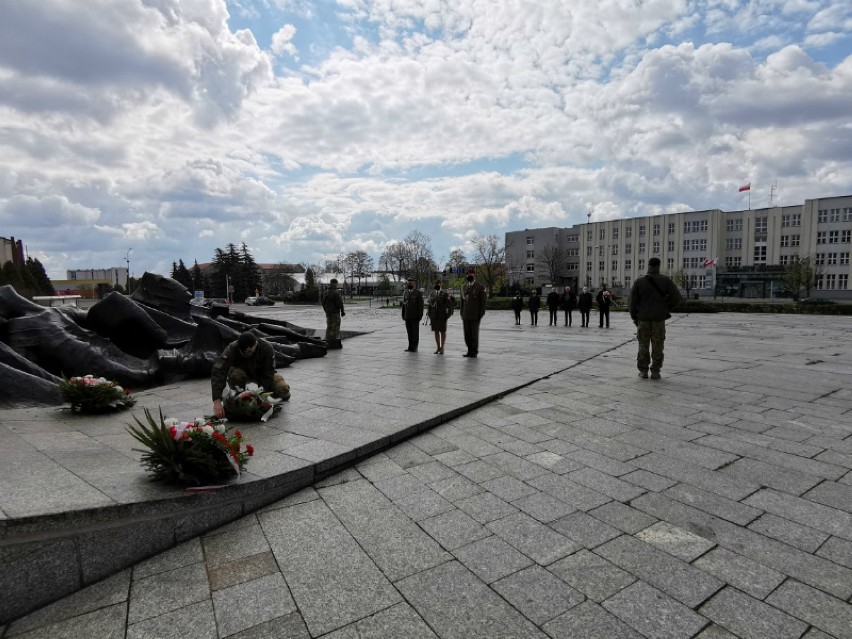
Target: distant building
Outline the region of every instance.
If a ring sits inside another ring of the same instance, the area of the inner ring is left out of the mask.
[[[20,267],[25,264],[25,259],[22,241],[17,240],[13,237],[8,238],[0,237],[0,268],[8,262],[12,262],[12,264]]]
[[[84,269],[66,270],[66,280],[50,280],[58,295],[69,294],[80,295],[86,298],[100,298],[104,292],[120,285],[123,289],[127,290],[128,272],[126,267],[114,267],[103,269]]]
[[[727,212],[716,209],[594,222],[563,228],[556,227],[508,232],[505,237],[509,285],[519,284],[525,288],[553,285],[587,286],[598,288],[605,285],[626,293],[635,280],[647,271],[647,261],[652,257],[660,258],[663,272],[672,273],[684,270],[695,294],[752,297],[772,297],[781,292],[785,269],[798,259],[811,258],[818,273],[813,296],[852,299],[850,255],[852,248],[852,195],[807,200],[801,205],[764,208]],[[560,256],[561,265],[555,283],[542,259],[547,254]]]

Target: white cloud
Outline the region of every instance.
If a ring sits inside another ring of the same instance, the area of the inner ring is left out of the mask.
[[[286,24],[278,31],[272,37],[271,49],[273,53],[280,56],[285,54],[298,59],[297,50],[292,40],[296,33],[296,28],[291,24]]]

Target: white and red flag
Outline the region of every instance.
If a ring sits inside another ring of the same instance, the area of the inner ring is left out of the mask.
[[[751,186],[750,183],[749,183],[739,187],[738,191],[741,192],[750,191]]]
[[[704,260],[703,265],[705,267],[711,266],[715,266],[718,262],[718,258],[717,257],[715,258],[709,258]]]

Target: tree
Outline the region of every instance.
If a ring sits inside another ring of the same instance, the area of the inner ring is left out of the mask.
[[[240,251],[240,258],[238,270],[238,276],[237,295],[239,300],[242,301],[249,296],[254,296],[262,290],[262,280],[260,274],[260,269],[248,249],[245,243],[242,243]]]
[[[35,282],[38,294],[43,295],[55,295],[55,290],[42,264],[37,258],[26,257],[25,268],[32,276]]]
[[[561,283],[563,278],[561,274],[567,267],[567,255],[565,251],[554,244],[549,244],[540,250],[536,250],[536,257],[537,264],[543,268],[548,274],[552,285],[557,285]]]
[[[689,294],[693,287],[691,278],[684,268],[682,268],[671,274],[671,278],[674,284],[685,290],[687,300],[689,298]]]
[[[800,259],[795,259],[787,268],[784,278],[784,284],[787,290],[793,293],[794,299],[798,300],[802,291],[805,290],[805,297],[810,296],[811,290],[823,276],[823,265],[817,263],[811,256],[807,256]]]
[[[387,245],[380,257],[379,263],[387,273],[393,273],[397,282],[407,276],[406,269],[406,265],[409,261],[408,250],[404,242],[400,241],[395,241]]]
[[[435,273],[438,269],[435,263],[431,247],[431,242],[430,238],[421,232],[415,230],[408,235],[403,241],[407,255],[408,277],[413,277],[419,286],[427,286],[432,280]]]
[[[447,263],[447,270],[451,273],[458,275],[462,275],[467,265],[467,259],[464,253],[461,249],[456,248],[451,251]]]
[[[302,299],[305,301],[314,303],[319,300],[319,291],[316,282],[314,271],[312,268],[308,268],[305,273],[305,286],[302,292]]]
[[[373,269],[373,259],[365,251],[354,251],[343,256],[341,261],[345,269],[344,273],[348,272],[352,282],[356,277],[358,280],[358,290],[360,286],[361,279],[367,276]]]
[[[477,235],[473,241],[475,256],[474,261],[476,265],[479,279],[488,291],[489,296],[493,296],[500,288],[506,276],[505,259],[506,252],[505,246],[501,246],[499,239],[496,235],[490,234],[485,236]]]
[[[192,284],[192,290],[195,291],[200,290],[204,290],[204,276],[202,271],[196,259],[193,266],[191,270]]]
[[[192,276],[181,258],[177,264],[173,262],[172,273],[171,277],[183,285],[189,290],[193,290]]]

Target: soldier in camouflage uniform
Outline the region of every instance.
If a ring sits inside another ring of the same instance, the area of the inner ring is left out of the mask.
[[[341,323],[341,317],[345,316],[344,304],[338,286],[338,279],[331,279],[329,283],[329,288],[322,305],[325,313],[327,322],[326,339],[328,345],[328,349],[338,349],[342,348],[342,344],[339,335]]]
[[[637,335],[639,346],[637,364],[640,378],[648,378],[649,367],[652,379],[660,379],[660,371],[664,361],[665,321],[671,317],[670,312],[682,299],[680,293],[669,277],[660,274],[660,260],[652,257],[648,263],[648,272],[646,276],[638,278],[632,287],[629,307],[631,318],[638,328]]]

